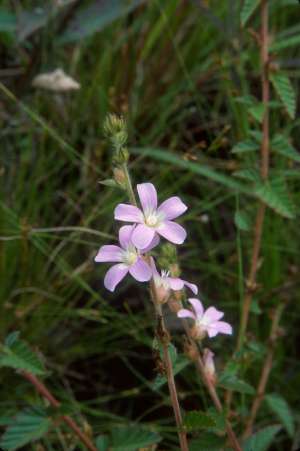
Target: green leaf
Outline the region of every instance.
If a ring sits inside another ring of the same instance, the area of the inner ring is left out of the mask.
[[[107,451],[109,446],[109,437],[108,437],[104,435],[101,435],[96,438],[95,443],[96,446],[98,451]]]
[[[88,5],[80,8],[75,13],[73,18],[67,28],[59,39],[58,42],[62,44],[79,41],[84,38],[102,30],[108,25],[120,18],[128,14],[144,2],[146,0],[133,0],[129,2],[122,0],[104,0],[103,2],[95,1]]]
[[[31,372],[32,374],[41,375],[45,374],[44,368],[42,364],[38,358],[35,353],[33,353],[29,347],[25,342],[21,340],[17,340],[12,343],[11,346],[2,346],[2,354],[0,357],[0,366],[4,366],[20,370]]]
[[[231,151],[231,152],[236,154],[245,153],[251,152],[259,150],[260,146],[257,142],[254,141],[249,139],[241,142],[235,145]]]
[[[164,162],[186,170],[191,172],[202,176],[236,191],[247,194],[250,194],[250,189],[241,183],[235,180],[230,176],[228,176],[216,171],[210,167],[200,163],[197,163],[184,160],[175,154],[163,149],[145,148],[130,148],[130,151],[135,154],[146,156],[156,159],[161,162]]]
[[[252,117],[260,123],[262,123],[264,115],[265,109],[265,108],[264,104],[260,103],[257,104],[249,108],[248,111],[252,116]]]
[[[259,4],[260,2],[260,0],[244,0],[244,1],[241,13],[241,23],[243,27],[245,26],[247,22],[250,18]]]
[[[212,416],[204,412],[200,411],[190,411],[185,415],[184,422],[183,421],[184,426],[189,432],[193,431],[197,431],[202,429],[206,429],[216,427],[216,422],[212,417]]]
[[[20,331],[14,331],[7,336],[5,340],[5,345],[9,347],[10,347],[18,340],[20,335]]]
[[[258,197],[261,200],[268,206],[284,217],[291,219],[295,217],[295,208],[289,197],[285,182],[283,179],[278,178],[273,180],[262,183],[257,186],[255,190],[255,193]]]
[[[293,87],[287,75],[282,72],[271,75],[271,80],[275,90],[280,98],[292,120],[295,118],[296,108],[296,95],[294,91]]]
[[[244,211],[237,211],[235,212],[234,221],[236,226],[239,230],[246,231],[250,231],[252,227],[252,222],[250,217],[248,213]]]
[[[265,397],[265,400],[270,409],[276,414],[286,429],[291,438],[294,436],[295,428],[293,416],[289,406],[285,399],[280,396],[276,394],[270,394]]]
[[[145,430],[137,426],[128,426],[130,427],[115,428],[112,432],[112,443],[110,447],[111,451],[135,451],[140,448],[146,447],[159,442],[161,439],[160,435],[155,432]]]
[[[249,168],[251,169],[245,169],[237,171],[234,172],[234,176],[237,177],[247,180],[251,181],[252,182],[259,183],[261,182],[261,178],[259,172],[255,169]]]
[[[15,14],[3,9],[1,9],[0,12],[0,32],[11,32],[11,33],[15,32],[17,22]]]
[[[272,46],[271,44],[270,50],[271,52],[275,52],[289,48],[294,46],[298,46],[300,43],[300,35],[298,34],[281,40],[280,40],[277,42],[275,41]]]
[[[281,428],[278,424],[273,426],[269,426],[263,429],[254,434],[246,440],[243,447],[243,451],[266,451],[272,443],[275,436]]]
[[[219,379],[219,384],[222,388],[242,393],[251,395],[255,394],[255,389],[249,384],[233,375],[230,375],[223,372],[220,376]]]
[[[224,448],[226,440],[224,437],[220,437],[215,435],[215,434],[205,432],[201,434],[200,438],[192,439],[189,443],[189,451],[219,451]]]
[[[2,437],[0,443],[1,450],[12,451],[18,449],[31,442],[39,439],[47,433],[51,425],[50,419],[40,410],[27,410],[20,413],[15,417],[13,422],[9,425]]]
[[[293,146],[289,143],[288,139],[281,135],[275,135],[271,143],[271,147],[273,151],[290,159],[297,162],[300,162],[300,155]]]

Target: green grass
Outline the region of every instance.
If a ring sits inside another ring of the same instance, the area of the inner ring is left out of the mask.
[[[95,435],[109,432],[113,426],[140,422],[161,432],[164,439],[162,449],[176,449],[177,441],[166,386],[154,393],[151,384],[155,377],[152,353],[153,329],[152,311],[146,288],[128,279],[113,296],[102,287],[106,265],[94,265],[93,258],[100,245],[113,241],[117,227],[113,220],[114,205],[126,199],[121,190],[101,185],[100,181],[111,177],[111,150],[103,135],[102,125],[107,112],[123,113],[128,122],[131,148],[130,168],[134,182],[152,181],[157,187],[161,199],[173,194],[179,194],[190,207],[183,221],[188,230],[188,239],[178,252],[182,274],[199,285],[202,298],[206,303],[215,302],[232,322],[237,336],[243,278],[247,272],[251,247],[251,233],[237,231],[233,221],[238,202],[254,219],[256,206],[252,183],[234,176],[234,171],[257,166],[257,154],[234,155],[231,150],[236,143],[247,138],[250,130],[259,130],[261,125],[250,116],[247,105],[236,101],[236,97],[260,94],[259,53],[249,28],[258,29],[260,19],[255,15],[247,30],[240,29],[237,3],[230,8],[227,1],[210,1],[207,13],[193,2],[155,0],[139,7],[128,16],[122,17],[95,33],[69,44],[59,43],[62,33],[54,20],[23,42],[17,42],[13,33],[2,32],[4,69],[16,67],[22,70],[18,76],[0,73],[5,90],[0,85],[1,162],[0,237],[1,296],[0,332],[2,341],[10,331],[20,330],[22,337],[43,355],[50,374],[46,382],[80,422],[84,418],[91,426]],[[298,349],[300,237],[298,221],[285,219],[268,210],[265,225],[257,301],[264,314],[251,314],[249,339],[254,342],[266,342],[270,323],[267,312],[283,298],[289,301],[282,322],[283,337],[279,341],[267,392],[280,394],[291,406],[299,432],[299,353]],[[1,368],[0,415],[40,401],[29,385],[9,369]],[[285,1],[271,1],[271,30],[275,42],[298,35],[299,4]],[[82,84],[79,91],[63,95],[32,89],[32,76],[61,66]],[[176,378],[185,410],[205,409],[210,403],[191,366],[187,365]],[[297,163],[273,153],[272,168],[288,176],[288,190],[298,210],[300,187]],[[298,120],[290,121],[282,106],[271,111],[271,133],[288,133],[296,148],[299,137]],[[300,73],[296,45],[279,50],[277,59],[287,71],[297,92]],[[255,387],[262,359],[247,351],[241,376]],[[221,369],[234,349],[234,340],[227,337],[211,342]],[[63,449],[64,427],[51,430],[41,442],[46,449]],[[257,420],[257,428],[279,422],[264,403]],[[242,419],[250,405],[249,395],[236,395],[235,408]],[[291,440],[282,429],[273,445],[274,450],[290,450]],[[175,343],[182,352],[181,333],[170,314],[169,323]],[[24,1],[24,7],[30,9],[34,2]],[[208,215],[209,221],[203,223],[202,214]],[[6,0],[3,9],[12,8]]]

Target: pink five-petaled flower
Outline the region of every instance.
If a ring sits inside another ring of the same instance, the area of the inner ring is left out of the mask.
[[[206,334],[211,338],[215,336],[220,333],[232,335],[232,327],[229,323],[222,321],[218,321],[224,316],[224,312],[219,311],[214,307],[209,307],[205,312],[201,301],[195,298],[191,298],[187,300],[191,303],[193,308],[193,312],[187,309],[182,309],[178,311],[177,316],[180,318],[192,318],[195,322],[192,331],[194,338],[199,339],[203,339]]]
[[[172,220],[181,215],[187,210],[187,206],[181,201],[179,197],[172,197],[166,200],[158,207],[157,204],[157,191],[152,183],[137,184],[137,189],[140,200],[142,206],[142,210],[133,205],[125,204],[119,204],[116,208],[114,214],[116,220],[131,222],[138,224],[132,235],[132,242],[137,248],[142,249],[148,246],[156,235],[158,234],[175,244],[182,244],[186,237],[186,232],[184,228]]]
[[[121,246],[111,245],[105,245],[100,248],[95,258],[95,262],[117,262],[117,264],[112,266],[107,272],[104,279],[104,286],[109,290],[113,292],[121,280],[125,277],[128,272],[138,281],[142,282],[149,281],[152,275],[152,271],[149,265],[142,259],[142,253],[147,252],[157,245],[159,240],[158,237],[154,238],[148,247],[140,251],[132,243],[131,239],[135,226],[128,225],[120,228],[119,233],[119,241]]]
[[[171,277],[169,275],[169,271],[162,270],[160,275],[157,269],[153,257],[150,259],[153,276],[153,280],[156,288],[156,292],[160,302],[166,302],[169,294],[170,290],[177,291],[182,290],[185,286],[189,288],[194,294],[198,294],[198,289],[196,285],[188,282],[179,278]]]

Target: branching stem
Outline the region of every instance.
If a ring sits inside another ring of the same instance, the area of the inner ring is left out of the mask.
[[[43,396],[53,407],[58,408],[60,407],[60,403],[52,394],[47,388],[36,376],[28,372],[24,371],[20,374],[33,385],[39,394]],[[97,451],[97,449],[90,439],[79,427],[76,423],[70,416],[66,415],[62,415],[61,418],[78,437],[83,444],[91,451]]]

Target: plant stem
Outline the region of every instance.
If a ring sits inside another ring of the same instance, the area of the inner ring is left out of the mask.
[[[266,356],[262,370],[255,397],[251,408],[249,417],[247,421],[243,437],[246,438],[251,435],[254,423],[259,409],[265,395],[265,391],[266,387],[272,367],[276,341],[278,337],[279,322],[284,308],[284,304],[279,304],[274,312],[272,321],[270,334],[269,339],[267,356]]]
[[[41,394],[53,407],[57,408],[60,406],[60,402],[56,399],[43,383],[33,374],[25,371],[20,374],[33,385],[39,394]],[[61,415],[63,420],[73,431],[87,448],[92,451],[97,451],[97,449],[88,436],[83,432],[81,430],[74,420],[70,416],[66,415]]]
[[[269,170],[269,100],[270,96],[269,77],[269,58],[268,41],[269,37],[268,22],[268,0],[261,0],[261,59],[262,75],[261,79],[262,87],[262,102],[264,106],[264,114],[262,126],[262,131],[263,135],[261,149],[261,158],[260,169],[262,180],[267,182]],[[247,329],[249,315],[253,294],[256,289],[256,280],[258,268],[258,262],[261,248],[262,234],[266,208],[264,203],[260,203],[257,213],[254,230],[254,238],[249,276],[247,280],[247,291],[244,299],[239,333],[237,347],[237,352],[241,349]]]
[[[197,344],[193,338],[189,327],[186,320],[182,320],[183,325],[189,342],[195,352],[196,356],[194,360],[197,369],[201,377],[216,408],[219,412],[223,412],[224,410],[223,406],[217,393],[215,386],[207,376],[203,362],[202,357]],[[226,419],[226,429],[227,435],[233,450],[238,451],[243,451],[228,419]]]
[[[183,429],[182,417],[176,387],[173,370],[172,363],[169,352],[169,346],[170,338],[165,324],[161,305],[160,305],[153,280],[150,280],[150,291],[156,314],[159,324],[157,335],[161,343],[163,351],[163,362],[166,373],[167,380],[169,391],[177,428],[181,451],[189,451],[186,433]],[[137,203],[127,165],[123,164],[122,168],[126,179],[126,185],[128,196],[133,205],[137,206]]]
[[[151,296],[155,309],[158,321],[157,333],[157,337],[162,345],[163,353],[163,361],[172,405],[175,419],[177,427],[181,450],[184,451],[189,451],[186,433],[183,428],[183,424],[181,412],[176,387],[173,370],[172,362],[170,356],[169,350],[170,336],[165,324],[162,308],[161,304],[159,303],[154,282],[151,280],[150,284],[150,288]]]

